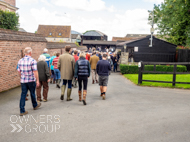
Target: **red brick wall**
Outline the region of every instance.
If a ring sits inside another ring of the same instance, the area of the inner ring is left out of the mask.
[[[5,6],[1,5],[0,4],[0,9],[4,11],[9,9],[11,13],[12,12],[15,12],[15,10],[10,9]]]
[[[9,4],[15,6],[16,6],[16,0],[2,0]]]
[[[60,53],[61,54],[62,52],[62,55],[65,51],[65,49],[48,49],[48,54],[50,54],[50,56],[53,56],[54,52]]]
[[[13,9],[16,9],[14,8],[15,4],[15,0],[3,0],[7,3],[6,7],[5,5],[1,5],[0,3],[0,9],[4,11],[7,10],[12,11],[10,12],[15,12],[17,11]],[[7,5],[9,4],[12,6]],[[10,7],[11,7],[11,8],[10,9]]]
[[[18,73],[16,70],[17,64],[19,60],[21,57],[22,50],[26,47],[31,47],[33,51],[32,53],[32,57],[37,61],[38,58],[40,54],[42,54],[43,49],[46,48],[46,43],[44,42],[29,42],[11,41],[0,41],[0,80],[0,92],[16,87],[20,85],[20,76],[19,78]]]
[[[0,9],[4,11],[6,10],[6,7],[2,5],[0,5]]]

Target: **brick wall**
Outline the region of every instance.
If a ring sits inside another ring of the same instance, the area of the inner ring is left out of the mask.
[[[17,8],[15,6],[15,0],[5,0],[3,1],[4,2],[0,1],[0,9],[4,11],[7,10],[7,11],[16,12]],[[6,3],[5,4],[5,2],[6,2]]]
[[[48,54],[50,54],[50,56],[53,56],[54,52],[60,53],[61,54],[62,52],[62,55],[65,51],[65,49],[48,49]]]
[[[32,57],[37,61],[38,57],[43,53],[43,49],[46,48],[47,41],[42,37],[38,35],[28,33],[18,32],[14,32],[10,30],[6,30],[0,29],[0,92],[14,88],[20,85],[20,76],[19,78],[18,73],[16,70],[17,64],[22,55],[23,54],[21,54],[25,47],[31,47],[33,51],[32,53]],[[20,40],[23,39],[22,41]]]
[[[2,5],[0,5],[0,9],[4,11],[6,10],[6,7]]]
[[[0,5],[0,9],[4,11],[7,10],[9,10],[11,12],[15,12],[15,10],[5,7],[7,6]]]
[[[16,0],[2,0],[9,4],[13,6],[16,6]]]

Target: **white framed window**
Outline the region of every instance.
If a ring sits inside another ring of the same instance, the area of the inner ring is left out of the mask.
[[[49,35],[52,36],[52,33],[50,31]]]
[[[63,33],[59,33],[59,36],[63,35],[61,34]]]

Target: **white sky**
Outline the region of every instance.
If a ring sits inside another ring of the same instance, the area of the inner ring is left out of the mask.
[[[20,16],[20,27],[24,28],[26,31],[34,33],[37,29],[39,24],[50,25],[71,25],[72,30],[74,30],[83,33],[88,30],[98,30],[108,35],[108,39],[111,40],[113,36],[119,37],[123,37],[127,34],[150,34],[150,25],[148,25],[148,10],[152,10],[154,4],[160,4],[165,0],[103,0],[17,0],[15,5],[19,8],[18,12]]]

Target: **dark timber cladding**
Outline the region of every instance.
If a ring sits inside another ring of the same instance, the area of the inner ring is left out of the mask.
[[[123,50],[124,52],[124,47],[126,44],[127,48],[127,52],[133,56],[135,62],[143,61],[146,62],[174,62],[175,60],[176,48],[177,46],[175,45],[160,39],[153,37],[153,46],[151,47],[149,47],[150,43],[150,36],[148,36],[139,40],[131,41],[124,42],[117,44],[117,48],[119,48]]]

